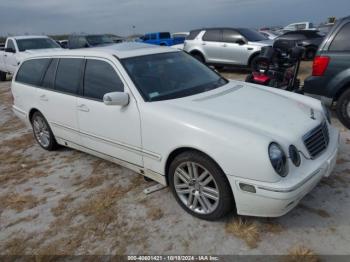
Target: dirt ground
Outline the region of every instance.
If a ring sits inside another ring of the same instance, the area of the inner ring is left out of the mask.
[[[208,222],[197,219],[184,212],[176,202],[168,189],[162,190],[146,196],[142,191],[154,182],[144,182],[142,177],[129,170],[87,154],[66,148],[62,148],[54,152],[46,152],[35,143],[31,131],[26,129],[14,116],[11,110],[10,81],[0,83],[0,254],[44,254],[48,255],[59,254],[209,254],[287,254],[291,256],[295,254],[350,254],[350,198],[350,133],[333,117],[333,121],[341,131],[341,142],[339,158],[334,172],[329,178],[323,179],[319,185],[301,201],[300,205],[283,217],[271,219],[230,216],[218,222]],[[231,69],[223,72],[228,78],[244,79],[245,72],[236,73]],[[302,67],[305,76],[310,68],[307,64]]]

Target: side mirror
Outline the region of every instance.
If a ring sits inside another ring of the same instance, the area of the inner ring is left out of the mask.
[[[103,97],[103,101],[105,105],[114,105],[125,106],[129,104],[129,94],[124,92],[113,92],[109,93],[106,93]]]
[[[242,45],[246,44],[246,42],[242,39],[238,39],[236,42],[237,44]]]
[[[7,52],[12,53],[16,53],[16,51],[12,48],[5,48],[4,51]]]

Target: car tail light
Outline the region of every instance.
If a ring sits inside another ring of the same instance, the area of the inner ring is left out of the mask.
[[[323,76],[328,66],[330,59],[329,57],[325,56],[316,56],[313,62],[313,68],[312,75],[315,76]]]

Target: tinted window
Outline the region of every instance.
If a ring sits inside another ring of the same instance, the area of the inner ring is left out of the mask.
[[[350,51],[350,23],[346,23],[337,34],[331,44],[329,50],[334,51]]]
[[[171,38],[170,33],[166,32],[161,32],[163,33],[159,33],[159,38],[162,39],[166,39]]]
[[[90,45],[95,46],[103,45],[108,44],[112,44],[114,43],[111,38],[107,35],[88,35],[86,38],[87,41]]]
[[[156,35],[157,34],[151,34],[150,37],[151,40],[155,40],[157,38]]]
[[[87,60],[85,72],[84,83],[84,96],[87,97],[102,100],[104,95],[105,94],[111,92],[123,92],[123,84],[116,72],[111,65],[106,62],[98,60]]]
[[[16,51],[15,46],[12,40],[8,40],[7,44],[7,48],[11,48],[15,51]]]
[[[267,38],[260,34],[258,31],[246,28],[241,28],[237,31],[242,35],[249,41],[262,41],[267,39]]]
[[[234,30],[228,30],[228,29],[223,31],[223,41],[226,42],[234,43],[239,39],[243,37],[236,31]]]
[[[144,41],[146,41],[150,39],[150,36],[149,35],[145,35],[143,38]]]
[[[202,30],[194,30],[190,32],[190,33],[186,38],[186,40],[194,40],[201,31]]]
[[[17,40],[17,43],[19,51],[31,50],[36,49],[44,49],[57,48],[61,48],[56,42],[49,38],[35,38],[31,39],[23,39]]]
[[[157,54],[133,57],[121,60],[123,64],[145,101],[157,101],[171,99],[188,96],[208,91],[219,87],[226,84],[227,81],[203,64],[184,52],[171,52],[169,53]]]
[[[76,94],[78,91],[80,84],[81,75],[82,71],[82,67],[84,60],[82,59],[66,58],[62,58],[64,59],[60,59],[57,70],[55,84],[55,88],[56,90],[68,93]]]
[[[58,62],[58,59],[52,59],[50,64],[47,69],[45,75],[43,79],[42,84],[41,86],[47,88],[53,88],[55,74]]]
[[[25,61],[21,66],[16,76],[16,81],[32,85],[36,85],[39,86],[43,75],[50,61],[50,59],[32,59],[34,60]]]
[[[216,29],[212,30],[207,30],[203,37],[204,42],[205,41],[209,41],[220,42],[222,41],[222,30],[219,30]]]

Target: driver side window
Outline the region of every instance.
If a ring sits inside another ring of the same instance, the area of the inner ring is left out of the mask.
[[[124,92],[124,86],[116,71],[114,69],[110,64],[104,61],[98,60],[88,59],[86,63],[85,73],[84,78],[84,97],[98,100],[102,100],[104,95],[111,92]]]

